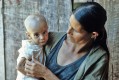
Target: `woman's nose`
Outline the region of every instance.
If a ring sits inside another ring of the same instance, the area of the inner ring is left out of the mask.
[[[70,27],[67,31],[67,34],[72,34],[72,29]]]

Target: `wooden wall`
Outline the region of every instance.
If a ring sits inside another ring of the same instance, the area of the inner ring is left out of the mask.
[[[31,4],[33,4],[34,5],[30,5],[31,3],[28,3],[28,1],[22,0],[24,1],[19,4],[14,0],[14,1],[9,2],[8,0],[4,0],[4,25],[5,29],[4,27],[5,33],[4,32],[5,42],[5,61],[6,67],[5,65],[6,72],[5,77],[6,79],[4,80],[15,80],[16,76],[16,62],[18,54],[17,50],[19,49],[21,43],[21,39],[24,39],[25,37],[25,30],[23,25],[23,21],[28,14],[32,12],[35,12],[36,11],[36,7],[34,2]],[[22,3],[25,3],[26,1],[26,5]]]
[[[107,22],[106,27],[108,34],[108,44],[110,51],[110,61],[109,76],[109,80],[119,80],[119,0],[96,0],[94,1],[98,2],[103,6],[104,6],[107,11],[108,18]]]
[[[0,78],[1,80],[5,80],[5,68],[4,55],[4,31],[3,28],[4,30],[3,23],[3,13],[2,15],[3,9],[2,0],[0,0]]]
[[[25,33],[25,29],[23,23],[24,19],[30,14],[32,13],[39,12],[44,15],[47,19],[49,28],[49,31],[66,31],[68,27],[69,18],[71,13],[71,1],[69,0],[4,0],[0,0],[0,41],[0,48],[1,46],[0,53],[0,64],[3,66],[0,66],[0,80],[15,80],[17,72],[16,74],[16,70],[15,68],[16,64],[16,61],[18,54],[17,50],[20,48],[22,39],[26,39]],[[119,34],[119,0],[85,0],[86,1],[95,1],[99,3],[107,10],[108,20],[106,24],[106,29],[108,33],[108,44],[110,51],[110,61],[109,76],[109,80],[119,80]],[[84,3],[84,0],[78,0],[76,0],[81,2],[83,1]]]

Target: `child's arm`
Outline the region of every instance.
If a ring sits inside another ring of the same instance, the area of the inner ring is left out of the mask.
[[[26,75],[25,68],[26,58],[25,57],[21,57],[18,63],[17,62],[17,67],[15,68],[23,74]]]

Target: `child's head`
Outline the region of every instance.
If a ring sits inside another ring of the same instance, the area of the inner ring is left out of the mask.
[[[45,45],[46,41],[47,43],[48,37],[48,28],[46,20],[44,16],[39,14],[33,14],[31,15],[30,15],[26,18],[24,22],[27,32],[26,33],[29,38],[30,39],[36,44],[37,44],[41,46]]]

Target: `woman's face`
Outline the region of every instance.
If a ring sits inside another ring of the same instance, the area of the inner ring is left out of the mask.
[[[70,19],[70,23],[69,27],[67,31],[67,39],[70,40],[72,41],[70,42],[77,43],[83,43],[89,41],[91,38],[91,34],[85,31],[82,27],[80,23],[75,19],[74,15],[71,15]]]

